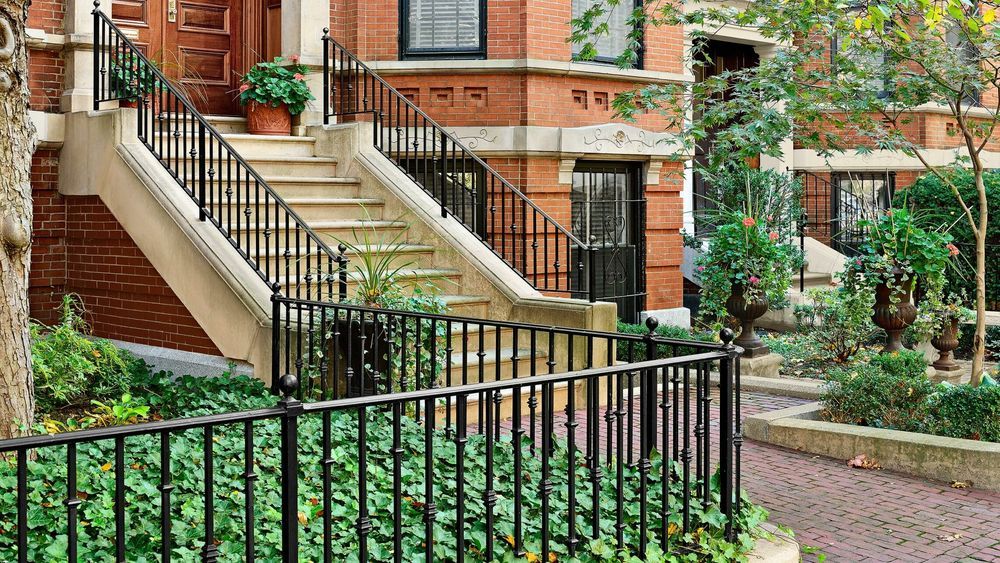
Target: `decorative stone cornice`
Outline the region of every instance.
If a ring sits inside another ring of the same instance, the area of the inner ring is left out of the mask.
[[[381,75],[407,74],[541,74],[619,80],[641,83],[671,83],[694,82],[693,74],[633,69],[623,70],[613,65],[570,61],[562,61],[526,58],[522,59],[451,60],[365,61],[369,67]]]

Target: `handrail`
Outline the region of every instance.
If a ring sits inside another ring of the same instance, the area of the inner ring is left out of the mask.
[[[199,207],[199,220],[211,222],[227,239],[259,277],[276,293],[283,286],[287,294],[308,299],[334,299],[342,290],[335,285],[337,273],[346,265],[346,257],[330,248],[200,112],[182,91],[101,11],[99,2],[94,3],[94,110],[100,110],[102,102],[117,101],[122,105],[135,104],[138,116],[138,137]]]
[[[593,247],[580,239],[553,218],[458,139],[331,37],[327,27],[322,38],[324,49],[323,65],[324,87],[323,112],[325,125],[334,117],[344,120],[371,120],[373,125],[373,145],[439,203],[442,217],[453,216],[535,288],[543,291],[588,297],[592,301],[613,296],[595,296]]]

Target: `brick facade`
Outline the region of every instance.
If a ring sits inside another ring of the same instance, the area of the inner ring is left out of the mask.
[[[58,193],[58,152],[50,149],[41,149],[34,155],[32,173],[34,232],[29,289],[31,316],[43,323],[50,324],[58,319],[57,307],[65,293],[79,294],[86,309],[85,318],[96,336],[213,355],[222,355],[106,207],[97,196],[63,196]]]

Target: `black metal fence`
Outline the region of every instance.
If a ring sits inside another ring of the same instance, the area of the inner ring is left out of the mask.
[[[683,536],[706,524],[702,514],[715,513],[714,525],[731,538],[738,529],[740,498],[739,464],[741,441],[738,353],[727,330],[722,345],[668,342],[650,335],[628,339],[654,357],[676,345],[705,347],[700,353],[543,374],[425,387],[395,387],[392,393],[305,403],[295,398],[300,380],[291,374],[280,378],[281,400],[272,408],[0,441],[0,530],[0,557],[23,562],[55,558],[126,561],[147,560],[341,561],[346,560],[501,560],[506,554],[569,557],[588,551],[593,540],[641,558],[652,544],[671,554],[698,549]],[[60,530],[34,523],[41,512],[61,515]],[[709,379],[714,364],[719,367],[718,393]],[[546,334],[547,327],[523,327],[532,334]]]
[[[590,246],[559,223],[450,133],[328,35],[324,29],[324,119],[372,121],[373,145],[436,200],[444,217],[452,216],[537,289],[553,293],[570,294],[581,290],[593,300],[614,296],[596,295],[593,289]]]
[[[197,110],[183,92],[162,73],[98,6],[94,11],[94,110],[100,109],[103,103],[116,101],[136,106],[138,140],[145,145],[199,208],[199,218],[214,225],[261,279],[269,285],[280,282],[287,294],[306,299],[330,299],[335,297],[333,272],[338,268],[338,254],[308,228],[301,218]]]
[[[863,220],[872,220],[882,211],[890,207],[895,188],[895,175],[891,172],[838,172],[830,174],[829,179],[808,171],[796,171],[802,185],[802,208],[804,215],[802,223],[806,235],[827,243],[836,250],[847,255],[855,255],[866,240],[866,232],[858,223]]]

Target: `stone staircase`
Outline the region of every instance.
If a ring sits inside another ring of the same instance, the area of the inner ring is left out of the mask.
[[[402,267],[399,279],[405,290],[411,291],[418,286],[438,294],[448,307],[448,316],[503,320],[494,304],[497,296],[475,291],[490,285],[480,278],[470,283],[469,269],[456,267],[457,253],[443,248],[441,243],[426,235],[406,213],[395,215],[389,211],[406,207],[368,180],[341,173],[340,158],[317,154],[317,138],[308,136],[263,136],[246,134],[245,118],[206,116],[207,120],[331,249],[343,242],[378,258],[393,249],[395,265]],[[515,348],[511,329],[498,330],[470,323],[463,328],[469,338],[452,343],[451,370],[442,374],[443,383],[477,382],[479,367],[479,331],[483,332],[483,371],[487,380],[520,376],[547,371],[545,350],[536,350],[534,363],[528,359],[532,354],[523,338]],[[277,273],[284,294],[294,296],[306,268],[295,274],[293,265],[285,275],[284,247],[278,247],[265,269]],[[280,238],[284,224],[272,221],[268,224],[251,221],[242,234],[252,247],[260,238],[257,231],[269,230]],[[357,269],[360,260],[354,249],[349,249],[348,294],[354,294],[361,276]],[[214,212],[240,214],[247,202],[233,203]],[[463,324],[457,321],[451,328],[454,335],[462,334]],[[303,256],[304,248],[287,248],[294,255]],[[217,179],[225,181],[225,171]],[[470,367],[464,372],[460,367],[464,364]]]

